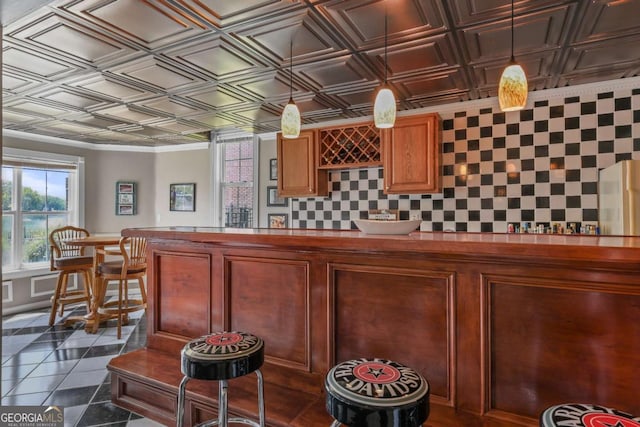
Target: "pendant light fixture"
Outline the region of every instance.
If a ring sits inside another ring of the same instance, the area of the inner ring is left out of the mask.
[[[374,120],[376,128],[390,128],[394,126],[396,115],[396,101],[393,93],[387,84],[387,34],[388,30],[387,21],[387,14],[385,9],[384,43],[384,82],[377,93],[374,104]]]
[[[281,119],[281,125],[282,137],[291,139],[299,137],[301,124],[301,118],[299,110],[292,97],[292,64],[293,60],[292,51],[292,39],[290,45],[290,98],[288,103],[284,108]]]
[[[501,111],[514,111],[523,109],[526,103],[528,92],[528,88],[526,76],[521,66],[515,61],[514,52],[514,0],[511,0],[511,56],[509,64],[503,71],[499,84],[498,96]]]

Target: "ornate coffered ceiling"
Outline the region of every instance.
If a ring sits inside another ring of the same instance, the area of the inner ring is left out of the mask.
[[[279,131],[279,115],[289,98],[289,42],[293,39],[293,95],[302,112],[304,124],[371,115],[374,94],[384,74],[384,15],[388,12],[388,77],[402,110],[496,96],[498,78],[510,55],[510,0],[89,0],[53,1],[3,27],[3,124],[5,128],[101,144],[156,146],[206,141],[210,131],[225,133],[240,130],[258,133]],[[640,0],[515,0],[515,55],[528,74],[530,91],[640,75]]]

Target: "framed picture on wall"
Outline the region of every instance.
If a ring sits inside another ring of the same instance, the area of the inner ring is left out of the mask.
[[[116,215],[136,215],[136,186],[135,182],[119,181],[116,183],[115,206],[115,211]]]
[[[170,184],[170,211],[195,211],[196,193],[196,183],[180,183],[178,184]]]
[[[277,186],[267,186],[267,206],[279,206],[284,207],[288,206],[288,198],[279,197],[277,191]]]
[[[268,214],[268,220],[269,228],[287,228],[288,226],[288,214],[278,213],[276,214]]]
[[[277,160],[276,158],[272,158],[269,162],[269,179],[272,180],[277,180]]]

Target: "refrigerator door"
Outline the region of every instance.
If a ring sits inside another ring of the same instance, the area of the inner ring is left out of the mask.
[[[600,173],[599,188],[599,219],[602,234],[619,235],[640,235],[640,160],[625,160],[617,163],[608,168],[603,169]]]

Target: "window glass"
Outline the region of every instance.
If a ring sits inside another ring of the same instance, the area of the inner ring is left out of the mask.
[[[223,142],[222,157],[223,174],[222,191],[222,204],[224,211],[224,227],[247,228],[253,227],[253,220],[254,190],[253,186],[254,156],[253,137],[230,142]]]
[[[2,263],[3,267],[5,266],[14,265],[14,256],[13,258],[14,250],[13,232],[14,226],[14,216],[11,214],[3,214],[2,219]]]
[[[23,218],[23,229],[24,229],[22,245],[23,252],[22,256],[24,264],[30,264],[48,261],[47,252],[47,219],[46,215],[36,215],[25,215]]]
[[[48,157],[57,156],[46,153],[27,152],[25,157],[18,153],[16,158],[9,155],[3,155],[2,178],[3,197],[2,262],[3,270],[11,271],[25,268],[44,267],[49,260],[50,252],[48,237],[53,229],[68,225],[77,225],[77,219],[79,215],[80,203],[78,199],[78,166],[82,159],[68,156]],[[55,158],[57,162],[60,157],[65,158],[58,163],[50,163],[49,158]],[[25,149],[11,151],[25,153]]]
[[[13,204],[14,182],[13,177],[14,173],[14,169],[11,167],[2,167],[2,203],[3,211],[10,211],[14,209]]]

